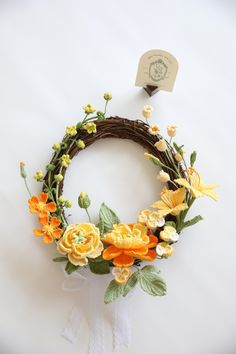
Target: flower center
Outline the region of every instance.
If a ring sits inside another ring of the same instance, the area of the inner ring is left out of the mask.
[[[38,205],[38,209],[41,211],[44,209],[45,203],[41,202],[39,202]]]
[[[83,243],[85,239],[85,237],[81,231],[79,234],[80,235],[74,235],[73,238],[73,242],[79,244]]]

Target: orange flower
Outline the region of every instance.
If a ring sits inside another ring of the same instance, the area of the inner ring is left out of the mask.
[[[118,267],[129,267],[134,264],[134,259],[137,258],[141,260],[152,261],[156,258],[156,254],[155,250],[150,249],[156,247],[158,240],[154,235],[150,233],[144,225],[138,223],[130,225],[124,224],[118,224],[113,226],[113,230],[105,235],[102,239],[103,242],[110,244],[103,252],[103,258],[106,260],[113,260],[113,264]]]
[[[56,217],[52,217],[50,221],[48,215],[44,215],[41,219],[40,217],[40,222],[43,227],[34,229],[34,235],[37,236],[44,236],[43,238],[43,242],[48,244],[53,242],[53,238],[58,239],[62,236],[63,230],[57,227],[61,224],[61,221]]]
[[[38,198],[37,196],[32,196],[28,201],[29,205],[29,209],[31,213],[38,213],[39,211],[39,216],[40,218],[46,215],[51,212],[55,212],[56,210],[56,204],[55,202],[51,202],[47,203],[48,197],[49,197],[47,193],[41,192]]]

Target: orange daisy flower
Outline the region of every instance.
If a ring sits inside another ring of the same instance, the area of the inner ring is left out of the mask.
[[[138,223],[138,224],[129,225],[125,224],[118,224],[113,226],[113,230],[105,235],[102,239],[103,242],[110,244],[104,251],[102,256],[106,260],[113,260],[113,264],[118,267],[130,267],[134,262],[135,258],[148,261],[153,261],[156,257],[156,252],[150,248],[155,248],[158,242],[157,237],[150,233],[147,228],[143,225]]]
[[[49,213],[57,211],[56,210],[56,204],[55,202],[51,202],[47,203],[48,197],[49,197],[47,193],[41,192],[38,198],[37,196],[32,196],[28,201],[29,205],[29,209],[31,213],[38,213],[39,211],[39,216],[40,218],[44,216]]]
[[[63,230],[57,227],[61,224],[61,221],[56,217],[52,217],[50,221],[48,215],[43,216],[45,217],[40,218],[40,222],[43,227],[34,229],[34,235],[37,236],[44,236],[43,238],[43,242],[48,244],[53,242],[54,238],[57,239],[58,239],[62,236]]]

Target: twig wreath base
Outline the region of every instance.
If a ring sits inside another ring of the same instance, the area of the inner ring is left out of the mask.
[[[176,134],[176,125],[167,126],[168,141],[161,136],[159,125],[150,126],[148,122],[153,110],[152,106],[144,106],[143,113],[146,121],[123,118],[117,116],[106,118],[107,103],[111,98],[111,94],[107,93],[103,96],[106,102],[104,112],[98,111],[92,116],[95,111],[94,107],[90,105],[84,106],[85,116],[82,122],[66,128],[66,134],[60,143],[53,145],[54,154],[50,162],[46,167],[46,175],[41,171],[36,172],[34,178],[43,184],[42,191],[38,197],[30,195],[29,204],[30,213],[38,214],[38,220],[41,227],[34,230],[35,236],[41,236],[46,244],[55,243],[60,256],[55,258],[54,262],[66,262],[65,270],[69,274],[77,270],[81,267],[88,267],[95,274],[107,274],[111,272],[114,277],[106,289],[104,301],[110,303],[120,296],[125,296],[138,284],[147,293],[154,296],[161,296],[166,294],[166,286],[164,280],[159,276],[159,272],[153,264],[154,261],[168,258],[174,253],[173,244],[178,241],[179,235],[184,228],[191,226],[203,219],[199,214],[188,221],[186,218],[188,211],[196,199],[204,195],[216,200],[215,185],[203,184],[201,177],[193,166],[196,160],[196,151],[190,155],[190,166],[188,166],[184,155],[183,146],[172,141]],[[71,207],[71,202],[63,197],[63,189],[64,177],[72,159],[82,150],[88,147],[98,140],[107,138],[129,139],[141,145],[146,151],[144,155],[160,169],[158,179],[165,184],[160,194],[160,199],[141,211],[135,223],[126,224],[122,223],[114,211],[103,203],[100,208],[97,223],[92,222],[88,210],[91,202],[87,193],[81,192],[78,198],[78,206],[86,211],[89,222],[78,224],[69,224],[66,215],[66,209]],[[28,191],[31,195],[26,179],[26,172],[22,161],[20,168]],[[141,267],[142,262],[151,262],[151,264]]]

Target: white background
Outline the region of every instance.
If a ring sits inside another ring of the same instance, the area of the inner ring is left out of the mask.
[[[236,6],[234,1],[162,1],[158,0],[82,1],[25,1],[1,0],[0,5],[0,109],[1,179],[0,190],[1,206],[0,281],[0,354],[86,354],[89,335],[85,326],[82,337],[74,346],[59,336],[71,307],[79,301],[79,294],[66,294],[61,289],[63,275],[59,265],[50,261],[57,254],[53,246],[46,246],[33,236],[32,230],[36,225],[36,219],[28,213],[26,192],[19,176],[19,160],[25,160],[29,177],[38,169],[43,169],[51,156],[50,146],[63,137],[65,126],[81,120],[83,104],[91,103],[100,110],[103,104],[103,91],[111,91],[114,98],[109,107],[108,114],[140,118],[143,104],[152,104],[156,111],[151,123],[158,123],[164,132],[167,124],[176,123],[178,127],[177,142],[184,143],[186,152],[198,151],[197,167],[203,175],[205,183],[218,183],[219,202],[215,203],[208,199],[199,199],[192,211],[192,216],[200,212],[206,220],[184,232],[173,256],[168,260],[158,264],[168,285],[168,296],[156,299],[139,292],[132,300],[132,312],[133,335],[130,349],[120,348],[116,353],[205,354],[236,354],[235,327],[235,307],[236,291],[235,154],[234,144],[236,128],[235,120],[236,44]],[[71,221],[83,221],[86,215],[75,205],[79,191],[88,191],[92,200],[91,214],[95,217],[100,204],[103,200],[112,207],[125,222],[135,221],[138,211],[157,199],[160,185],[156,179],[157,169],[143,158],[143,149],[134,143],[110,140],[97,143],[74,160],[65,182],[65,195],[74,201]],[[152,98],[134,85],[139,57],[146,51],[155,48],[166,50],[175,55],[179,62],[180,67],[173,93],[160,92]],[[111,354],[111,333],[108,324],[106,330],[106,353]],[[30,178],[30,189],[38,193],[41,187]]]

